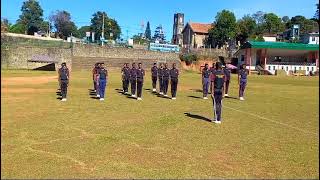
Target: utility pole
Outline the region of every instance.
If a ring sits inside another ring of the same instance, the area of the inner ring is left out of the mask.
[[[101,37],[102,42],[102,46],[104,46],[104,12],[103,14],[103,22],[102,27],[102,31],[101,35],[102,33],[102,39]]]
[[[48,26],[49,24],[48,28],[48,32],[49,38],[51,37],[50,34],[50,22],[48,20]]]

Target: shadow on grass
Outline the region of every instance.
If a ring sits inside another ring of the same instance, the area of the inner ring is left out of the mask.
[[[229,96],[224,97],[227,99],[234,99],[238,100],[238,98]]]
[[[189,89],[195,92],[203,92],[203,90],[199,89]]]
[[[187,96],[191,98],[202,99],[202,97],[195,96],[189,95],[191,96]]]
[[[166,98],[166,96],[158,94],[157,95],[156,93],[157,97],[168,99],[172,99],[168,96]]]
[[[199,115],[188,113],[184,113],[186,116],[191,118],[205,121],[210,122],[212,122],[211,119],[209,119],[205,117]]]
[[[99,100],[101,98],[93,96],[89,98]]]
[[[62,97],[58,97],[55,99],[62,100]]]
[[[134,97],[133,97],[129,95],[128,97],[127,95],[127,98],[136,100],[138,98]]]

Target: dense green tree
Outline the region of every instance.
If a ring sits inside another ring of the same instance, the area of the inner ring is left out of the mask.
[[[145,32],[145,35],[146,39],[151,40],[151,33],[150,24],[148,20]]]
[[[209,43],[213,45],[213,47],[217,45],[217,46],[221,47],[222,46],[231,39],[234,39],[236,36],[237,32],[237,28],[236,19],[234,13],[231,12],[227,10],[223,10],[216,15],[215,20],[215,26],[209,30],[209,36],[208,40],[213,42]]]
[[[77,37],[78,35],[77,28],[74,22],[71,21],[71,14],[66,11],[59,11],[59,10],[50,15],[49,19],[52,21],[57,33],[60,38],[65,39],[71,35],[72,34]]]
[[[317,8],[317,9],[314,16],[315,19],[318,20],[319,23],[319,3],[316,4]]]
[[[249,37],[250,37],[254,35],[257,25],[255,19],[249,15],[245,15],[242,19],[238,20],[237,25],[238,25],[238,29],[237,40],[239,40],[242,45]]]
[[[281,20],[276,14],[272,13],[268,13],[264,15],[264,21],[263,25],[265,32],[274,34],[285,31],[284,30],[284,25]]]
[[[15,24],[11,26],[10,25],[9,32],[14,33],[20,34],[24,34],[26,30],[26,26],[24,24],[20,23],[17,23]]]
[[[304,18],[306,17],[299,15],[297,16],[295,16],[291,18],[291,19],[286,25],[287,28],[291,28],[292,26],[296,24],[300,26],[300,34],[304,34],[310,32],[317,27],[318,27],[318,23],[312,20]]]
[[[288,23],[290,20],[291,19],[287,16],[283,16],[281,20],[282,20],[283,23]]]
[[[144,44],[148,42],[148,40],[143,38],[139,35],[135,35],[132,37],[134,44]]]
[[[28,0],[24,2],[21,8],[22,13],[19,17],[18,23],[24,25],[25,27],[25,33],[32,35],[39,30],[43,22],[43,17],[42,19],[43,13],[43,11],[38,1],[34,0]]]
[[[159,43],[166,43],[166,39],[164,31],[162,27],[162,25],[160,25],[156,27],[153,38],[153,41],[159,41]]]
[[[86,37],[86,32],[90,32],[91,31],[90,26],[83,26],[79,28],[78,31],[80,38]]]
[[[115,19],[110,19],[105,12],[97,11],[99,12],[94,13],[92,18],[91,19],[91,25],[90,25],[92,33],[93,32],[95,32],[95,38],[96,40],[100,40],[101,35],[102,37],[102,32],[103,18],[104,16],[104,38],[107,39],[112,39],[114,40],[120,37],[121,32],[121,28],[120,27]]]

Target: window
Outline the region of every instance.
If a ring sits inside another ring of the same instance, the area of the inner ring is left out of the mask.
[[[286,71],[288,71],[288,65],[286,68]]]
[[[312,70],[310,71],[314,71],[314,67],[311,67]]]
[[[273,70],[275,70],[275,66],[273,66]]]
[[[271,70],[271,66],[268,66],[268,70]]]
[[[307,67],[307,71],[309,71],[309,67]]]
[[[284,68],[284,66],[281,66],[282,71]]]
[[[315,37],[312,37],[312,41],[315,41]]]
[[[182,17],[179,18],[180,23],[182,23]]]
[[[299,67],[299,70],[301,70],[301,67]]]
[[[244,55],[241,55],[241,61],[244,61],[245,57],[244,59]]]

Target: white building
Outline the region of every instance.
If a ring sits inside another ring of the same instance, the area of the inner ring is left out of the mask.
[[[319,44],[319,32],[312,32],[314,33],[309,33],[302,36],[301,39],[302,43],[309,44]]]

